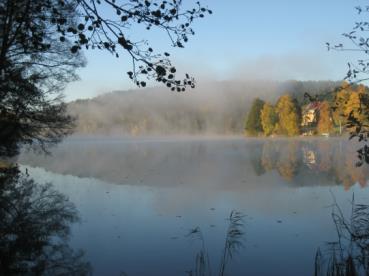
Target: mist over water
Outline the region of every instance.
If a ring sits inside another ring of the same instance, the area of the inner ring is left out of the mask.
[[[369,275],[369,77],[369,60],[362,57],[369,54],[369,7],[362,1],[300,1],[126,0],[50,0],[44,1],[0,0],[0,276],[16,275],[189,276],[352,276]]]
[[[193,185],[195,179],[207,184],[228,188],[241,188],[246,182],[248,188],[253,187],[256,182],[258,187],[268,185],[264,182],[272,182],[276,185],[284,184],[292,187],[342,185],[346,190],[358,182],[362,187],[366,186],[369,172],[365,166],[356,167],[357,158],[356,145],[343,138],[326,138],[266,139],[220,138],[183,137],[178,139],[168,138],[133,138],[99,139],[71,138],[54,149],[51,156],[28,153],[20,156],[18,161],[23,164],[44,168],[55,173],[71,175],[86,178],[90,177],[117,184],[173,187],[184,184]],[[262,183],[258,183],[260,177],[267,178]],[[273,179],[268,179],[273,173]]]
[[[158,135],[233,135],[242,134],[244,130],[245,118],[253,100],[258,97],[273,103],[277,100],[280,95],[287,93],[297,98],[299,102],[304,102],[304,93],[308,92],[312,95],[330,91],[339,83],[330,81],[290,81],[282,82],[257,80],[259,81],[217,81],[201,83],[193,90],[188,90],[183,93],[172,92],[164,88],[149,88],[141,90],[117,91],[96,97],[90,100],[79,100],[69,103],[69,113],[77,118],[76,134],[89,135],[137,136]]]
[[[331,217],[332,193],[344,210],[349,210],[349,202],[354,191],[357,202],[369,202],[368,188],[369,170],[364,166],[359,168],[355,166],[356,158],[355,145],[343,139],[329,138],[294,139],[194,138],[184,138],[69,139],[53,150],[52,156],[38,156],[28,152],[19,157],[18,161],[39,183],[51,181],[57,189],[69,197],[80,212],[82,223],[73,227],[71,244],[76,248],[83,248],[96,274],[117,274],[124,271],[127,275],[186,275],[186,271],[194,270],[196,256],[201,248],[201,242],[188,236],[189,230],[199,227],[203,236],[212,271],[216,273],[219,268],[229,223],[227,219],[233,209],[244,214],[243,225],[242,246],[227,264],[225,272],[229,275],[312,275],[314,270],[314,259],[317,248],[335,239],[335,227]]]

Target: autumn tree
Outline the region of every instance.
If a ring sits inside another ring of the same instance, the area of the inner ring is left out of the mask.
[[[336,94],[334,99],[333,114],[334,123],[339,127],[339,131],[341,135],[342,134],[343,128],[345,125],[347,121],[347,116],[346,118],[345,113],[347,102],[350,96],[351,90],[351,88],[348,83],[342,83],[341,87],[337,93]]]
[[[319,113],[319,117],[317,127],[318,133],[322,134],[323,133],[329,133],[332,131],[333,127],[333,125],[331,113],[331,108],[328,102],[327,101],[323,101],[320,105]]]
[[[369,117],[367,115],[367,110],[365,110],[365,106],[362,104],[363,100],[366,95],[365,94],[362,90],[358,90],[360,91],[352,91],[349,96],[349,97],[345,106],[344,114],[348,119],[350,115],[351,116],[354,116],[353,117],[361,122],[363,122],[367,121]]]
[[[275,128],[276,124],[278,120],[278,117],[275,111],[275,109],[271,104],[267,103],[265,103],[262,108],[260,118],[261,116],[261,122],[264,134],[267,136],[271,135],[273,132]]]
[[[299,118],[298,107],[296,103],[292,97],[286,94],[280,97],[277,102],[276,107],[276,112],[278,116],[278,123],[276,127],[277,134],[292,136],[298,135],[300,132],[299,127],[299,123],[300,119]]]
[[[253,102],[250,110],[247,116],[245,127],[246,133],[249,135],[256,135],[262,132],[263,130],[261,122],[261,111],[264,105],[264,101],[258,98],[256,98]]]
[[[350,31],[343,33],[343,35],[349,43],[350,47],[343,43],[327,43],[328,50],[349,51],[363,54],[355,61],[348,63],[348,68],[345,79],[353,83],[359,83],[368,79],[369,69],[369,65],[367,56],[369,53],[369,38],[368,34],[369,28],[369,21],[364,19],[366,17],[362,17],[356,21]],[[364,122],[358,119],[351,112],[347,118],[347,124],[350,129],[350,137],[352,138],[357,137],[360,142],[364,141],[364,145],[358,150],[359,161],[357,165],[365,163],[369,164],[369,147],[368,143],[369,133],[369,127],[364,126]],[[364,109],[369,110],[369,97],[360,98],[360,104]],[[369,12],[368,6],[356,6],[355,8],[359,14]],[[369,122],[369,111],[365,111],[366,116],[365,120]]]
[[[369,114],[369,96],[366,90],[365,86],[361,85],[357,86],[354,90],[354,87],[346,82],[345,81],[338,91],[335,96],[333,108],[333,117],[335,124],[339,126],[341,134],[344,126],[351,133],[352,137],[359,135],[365,135],[364,133],[368,130]]]

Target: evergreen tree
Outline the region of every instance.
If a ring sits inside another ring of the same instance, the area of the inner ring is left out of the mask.
[[[299,128],[299,120],[298,107],[296,103],[291,96],[287,95],[282,95],[278,100],[276,107],[276,111],[278,115],[279,121],[277,125],[277,129],[276,129],[279,134],[291,136],[297,135],[300,133]]]
[[[264,105],[264,101],[258,98],[256,98],[253,102],[251,108],[250,112],[249,112],[246,120],[245,129],[247,134],[250,135],[256,135],[264,130],[262,129],[260,114],[262,109]]]
[[[333,125],[331,115],[331,108],[328,102],[327,101],[323,101],[321,104],[320,109],[318,123],[317,127],[318,133],[322,134],[323,133],[329,133],[332,131]]]
[[[278,117],[275,111],[275,109],[271,104],[267,103],[265,103],[261,111],[261,122],[264,134],[267,136],[271,135],[273,132],[275,128],[276,124],[278,120]]]

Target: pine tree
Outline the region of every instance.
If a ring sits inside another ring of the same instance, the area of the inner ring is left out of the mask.
[[[267,136],[271,135],[273,132],[275,128],[276,124],[278,120],[278,117],[275,111],[275,109],[271,104],[267,103],[265,103],[261,111],[261,122],[264,134]]]
[[[299,125],[299,120],[300,122],[298,111],[298,107],[296,103],[291,96],[287,95],[282,95],[278,100],[276,107],[276,112],[278,115],[279,121],[276,129],[277,133],[284,135],[292,136],[300,134]]]
[[[256,98],[253,102],[249,113],[248,114],[245,125],[245,129],[247,134],[250,135],[256,135],[262,132],[263,130],[261,123],[261,121],[260,114],[265,102],[258,98]]]

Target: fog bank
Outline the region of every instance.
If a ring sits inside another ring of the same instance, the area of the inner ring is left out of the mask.
[[[243,133],[245,117],[254,98],[258,97],[269,102],[274,103],[281,94],[290,93],[300,101],[304,101],[303,93],[317,94],[332,90],[339,83],[330,81],[288,81],[284,82],[270,81],[223,81],[221,82],[210,82],[198,84],[195,89],[180,93],[172,92],[165,88],[151,88],[123,91],[115,91],[87,100],[79,100],[69,103],[68,108],[70,114],[77,117],[76,133],[88,135],[92,134],[107,135],[206,135],[235,135]]]

